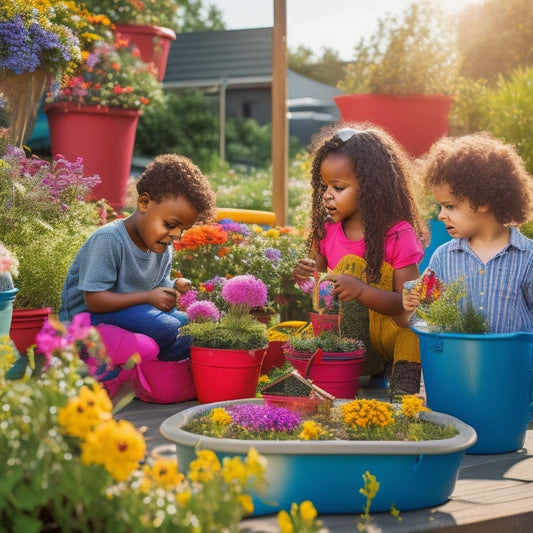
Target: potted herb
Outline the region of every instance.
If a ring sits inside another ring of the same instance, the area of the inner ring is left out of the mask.
[[[193,294],[187,297],[188,293],[181,297],[180,305],[184,307],[190,322],[180,329],[180,336],[190,335],[192,344],[190,352],[192,371],[199,401],[203,403],[222,400],[250,397],[255,395],[261,364],[265,354],[268,341],[266,325],[258,321],[251,313],[252,308],[264,306],[267,298],[267,289],[263,281],[251,275],[239,275],[228,280],[222,288],[221,295],[228,305],[228,310],[221,313],[213,301],[205,300],[196,300]]]
[[[0,149],[0,239],[16,256],[19,262],[17,282],[18,295],[14,302],[15,309],[11,329],[11,335],[21,353],[25,353],[27,347],[34,342],[35,333],[39,330],[46,314],[59,311],[62,286],[71,263],[79,248],[90,234],[95,230],[107,214],[107,205],[103,202],[98,203],[84,201],[99,180],[98,176],[86,176],[81,157],[72,162],[61,156],[56,156],[51,162],[35,157],[27,158],[23,150],[10,145],[4,151]]]
[[[385,127],[397,138],[412,155],[418,156],[424,153],[436,139],[446,134],[448,130],[448,117],[453,101],[449,95],[458,76],[459,60],[452,23],[445,18],[442,10],[434,2],[411,3],[404,14],[402,19],[389,15],[379,20],[377,31],[368,39],[362,38],[356,47],[354,61],[347,65],[345,78],[339,82],[338,87],[348,93],[334,98],[344,120],[374,122]]]

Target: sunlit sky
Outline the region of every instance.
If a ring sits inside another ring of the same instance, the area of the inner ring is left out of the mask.
[[[353,60],[353,48],[361,37],[369,36],[375,31],[378,20],[388,13],[401,14],[414,0],[286,0],[287,12],[287,38],[289,50],[295,50],[300,44],[319,54],[324,46],[338,51],[342,60]],[[222,12],[227,29],[269,27],[273,25],[274,0],[205,0],[205,4],[215,4]],[[482,0],[437,0],[445,10],[456,10],[468,4],[478,2]]]

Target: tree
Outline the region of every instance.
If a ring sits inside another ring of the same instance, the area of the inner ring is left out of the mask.
[[[518,66],[526,67],[533,65],[533,12],[531,0],[487,0],[480,4],[476,3],[465,8],[460,12],[458,22],[458,46],[463,56],[462,74],[467,77],[477,79],[484,78],[494,83],[497,79],[499,74],[508,75]]]
[[[178,14],[179,28],[182,33],[197,31],[210,31],[225,30],[225,25],[222,16],[222,12],[215,6],[211,4],[204,5],[203,0],[180,0],[179,5]]]
[[[344,77],[344,62],[340,59],[338,51],[331,48],[325,47],[321,48],[322,55],[316,59],[312,50],[303,46],[299,46],[294,53],[289,51],[289,68],[302,75],[332,86],[336,86],[338,81]]]

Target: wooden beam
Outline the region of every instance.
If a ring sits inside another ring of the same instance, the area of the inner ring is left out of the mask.
[[[288,225],[288,127],[287,108],[288,93],[287,70],[288,62],[287,58],[286,31],[287,25],[286,0],[274,0],[273,55],[272,108],[272,158],[273,180],[273,209],[277,225]]]

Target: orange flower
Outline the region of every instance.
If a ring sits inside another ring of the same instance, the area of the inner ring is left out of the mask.
[[[207,224],[205,225],[195,226],[186,231],[183,235],[180,241],[173,242],[175,250],[191,249],[195,249],[201,246],[212,244],[222,244],[228,241],[228,233],[218,224]]]

